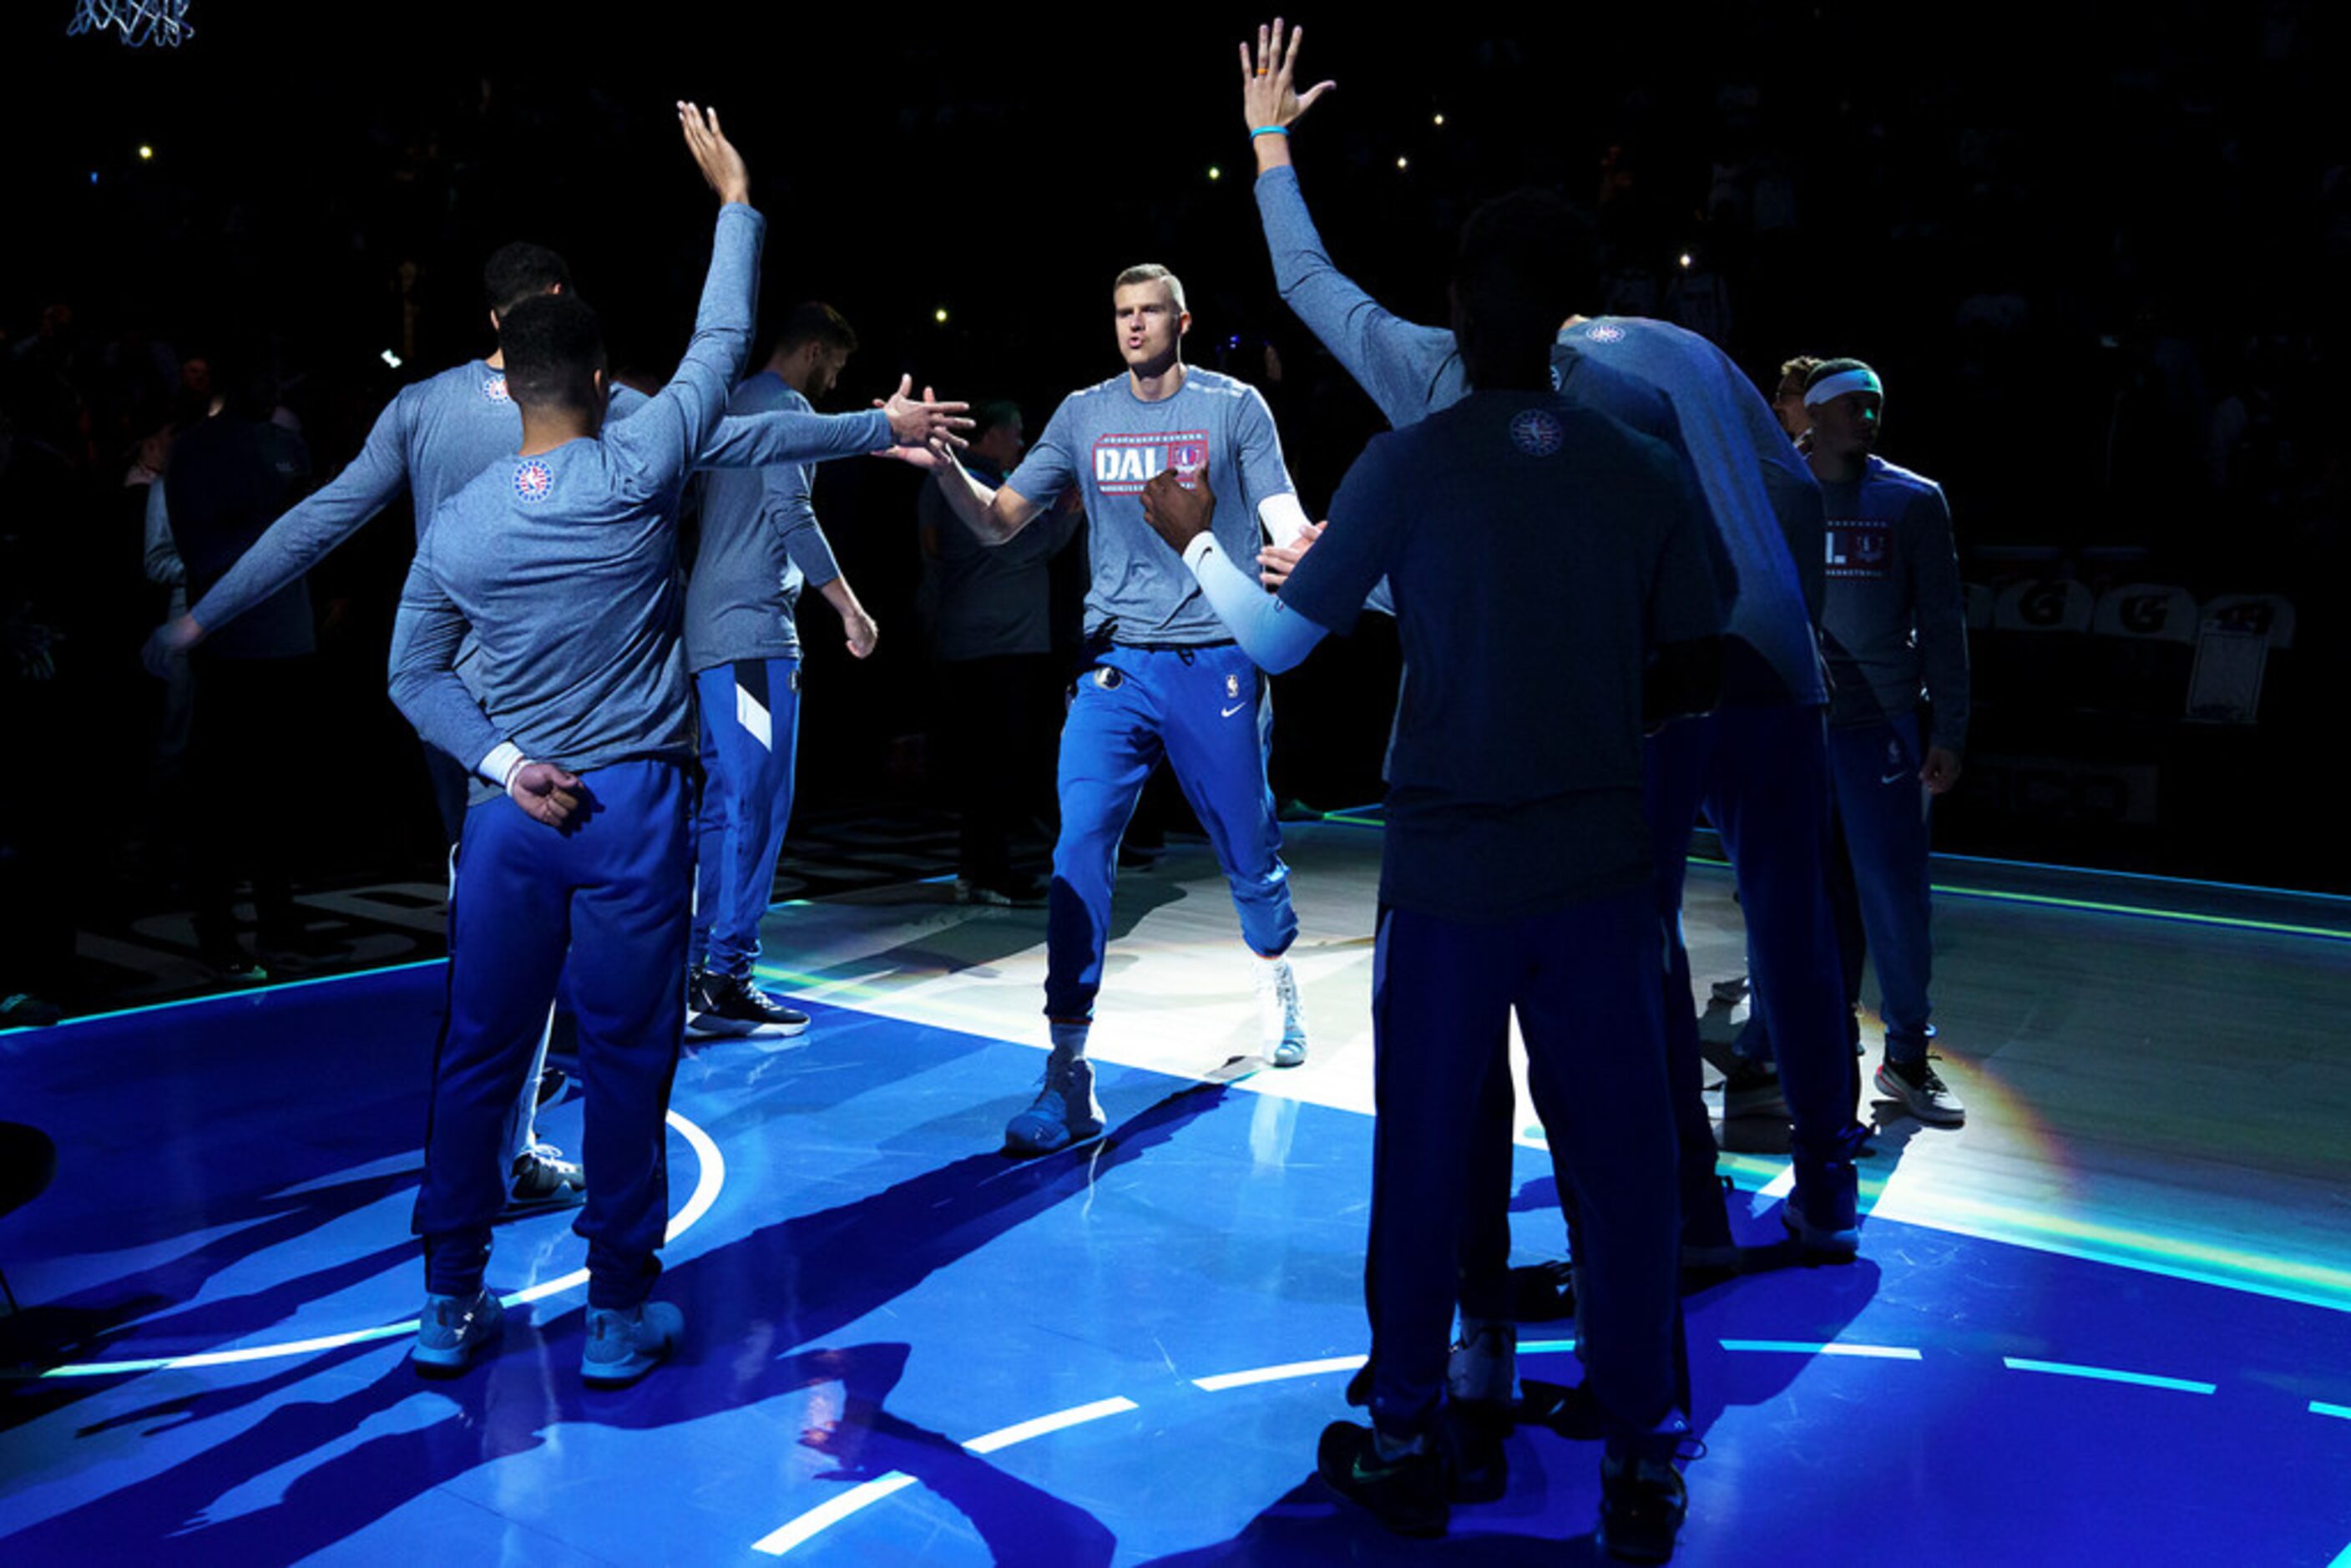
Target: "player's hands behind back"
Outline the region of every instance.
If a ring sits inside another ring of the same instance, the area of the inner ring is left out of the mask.
[[[552,828],[562,829],[579,807],[585,792],[577,775],[552,764],[527,760],[513,769],[507,781],[507,792],[523,810],[535,820]]]

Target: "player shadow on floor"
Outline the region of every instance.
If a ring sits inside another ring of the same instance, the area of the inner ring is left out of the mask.
[[[953,1438],[903,1419],[883,1408],[883,1401],[902,1375],[911,1346],[862,1345],[838,1358],[843,1362],[843,1398],[839,1417],[803,1431],[801,1447],[835,1458],[837,1468],[811,1479],[852,1487],[895,1472],[905,1475],[968,1520],[997,1563],[1071,1564],[1074,1568],[1101,1568],[1112,1562],[1117,1542],[1109,1529],[1086,1511],[990,1465]],[[805,1358],[823,1367],[834,1353],[816,1352]]]
[[[43,1561],[194,1551],[216,1561],[289,1560],[339,1542],[422,1494],[493,1458],[538,1448],[550,1427],[574,1420],[641,1430],[681,1425],[836,1380],[850,1382],[896,1468],[925,1479],[994,1538],[1045,1509],[1085,1563],[1094,1563],[1095,1521],[974,1459],[953,1459],[924,1432],[881,1411],[896,1375],[871,1368],[874,1347],[813,1348],[991,1239],[1090,1187],[1103,1173],[1159,1145],[1227,1097],[1223,1085],[1186,1085],[1116,1127],[1095,1145],[1048,1159],[1010,1165],[994,1151],[967,1157],[847,1204],[779,1221],[673,1270],[660,1293],[684,1304],[689,1322],[681,1354],[642,1384],[613,1395],[583,1390],[571,1364],[584,1313],[578,1307],[539,1322],[511,1313],[500,1345],[466,1377],[435,1389],[421,1384],[405,1359],[406,1343],[343,1347],[256,1385],[162,1404],[113,1425],[170,1415],[175,1427],[197,1427],[373,1354],[398,1353],[381,1377],[330,1402],[283,1402],[238,1434],[176,1465],[0,1541],[16,1560]],[[454,1404],[452,1416],[338,1451],[292,1479],[276,1505],[204,1524],[204,1510],[248,1482],[335,1445],[393,1408],[416,1398]]]
[[[1462,1507],[1456,1512],[1457,1527],[1439,1542],[1402,1539],[1310,1476],[1279,1498],[1228,1540],[1146,1560],[1146,1568],[1202,1568],[1341,1562],[1360,1564],[1424,1564],[1435,1561],[1489,1568],[1553,1568],[1614,1562],[1598,1549],[1588,1529],[1582,1537],[1463,1530],[1458,1524],[1475,1518],[1476,1510]],[[1596,1469],[1597,1448],[1591,1461]]]
[[[1186,1084],[1110,1129],[1097,1142],[1039,1159],[1013,1163],[994,1148],[972,1154],[832,1207],[780,1219],[678,1265],[667,1274],[662,1293],[684,1305],[689,1316],[689,1342],[708,1345],[770,1343],[779,1351],[814,1343],[864,1317],[1014,1228],[1092,1189],[1103,1175],[1165,1144],[1192,1122],[1223,1103],[1230,1092],[1224,1084]]]

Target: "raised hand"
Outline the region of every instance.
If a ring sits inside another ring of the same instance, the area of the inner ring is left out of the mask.
[[[1285,32],[1285,23],[1278,16],[1269,27],[1260,26],[1254,55],[1246,40],[1238,47],[1243,84],[1245,121],[1252,132],[1266,127],[1287,127],[1300,119],[1318,98],[1335,88],[1335,81],[1325,80],[1313,86],[1302,97],[1294,90],[1295,63],[1303,35],[1302,26]]]
[[[911,375],[904,375],[899,389],[888,400],[875,400],[889,420],[897,448],[931,447],[943,441],[951,447],[968,444],[958,433],[972,428],[974,421],[966,416],[969,404],[960,402],[938,402],[932,389],[925,386],[921,402],[913,400]]]
[[[583,794],[578,776],[552,764],[527,760],[513,770],[507,782],[507,793],[534,820],[560,831],[580,804]]]
[[[705,110],[692,103],[680,99],[676,105],[687,147],[703,176],[724,203],[749,204],[748,172],[741,155],[723,133],[716,109]]]
[[[1196,484],[1187,489],[1176,469],[1165,469],[1144,484],[1140,499],[1146,521],[1172,549],[1181,554],[1198,535],[1209,529],[1217,503],[1208,483],[1207,465],[1204,463],[1193,475]]]

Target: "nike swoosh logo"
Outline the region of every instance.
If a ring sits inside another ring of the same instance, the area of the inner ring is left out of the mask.
[[[1241,711],[1248,704],[1237,704],[1221,709],[1220,716],[1228,717]]]
[[[1881,777],[1881,785],[1892,785],[1912,777],[1907,770],[1897,770]]]

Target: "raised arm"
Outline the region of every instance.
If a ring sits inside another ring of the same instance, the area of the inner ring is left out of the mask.
[[[1254,61],[1248,44],[1241,45],[1244,106],[1259,165],[1256,197],[1279,291],[1290,307],[1376,402],[1392,425],[1408,425],[1427,413],[1430,386],[1456,352],[1449,330],[1405,322],[1383,308],[1332,264],[1303,201],[1291,159],[1289,130],[1333,82],[1320,83],[1301,98],[1291,81],[1302,28],[1290,33],[1285,45],[1279,21],[1263,30]]]
[[[607,429],[605,445],[650,489],[664,489],[679,481],[709,445],[750,348],[764,220],[748,204],[749,187],[744,162],[722,131],[716,114],[682,101],[678,106],[682,130],[695,163],[722,203],[694,336],[673,379],[646,407]]]

